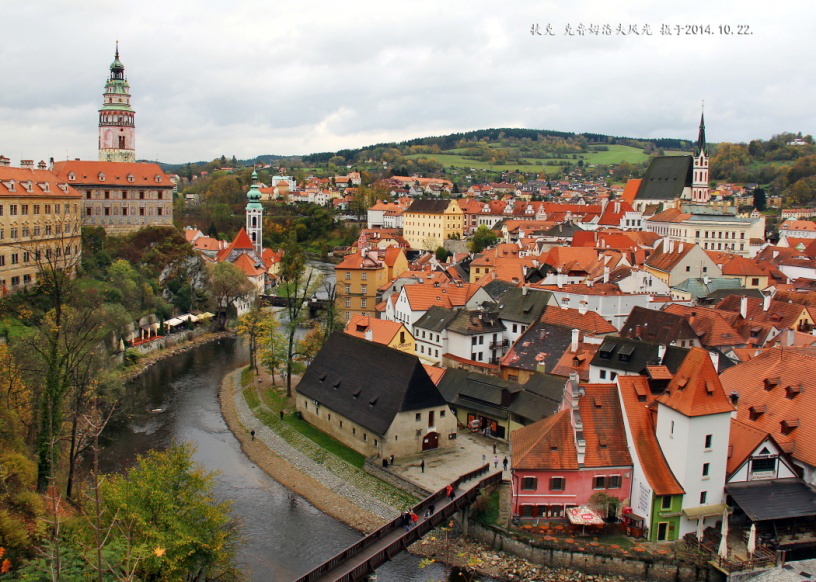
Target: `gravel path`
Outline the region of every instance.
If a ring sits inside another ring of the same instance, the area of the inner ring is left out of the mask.
[[[361,470],[328,453],[311,440],[292,429],[288,430],[286,440],[263,423],[248,406],[240,384],[240,372],[229,374],[228,379],[232,384],[232,393],[235,410],[238,418],[247,431],[255,430],[255,438],[295,468],[344,498],[354,505],[367,511],[384,520],[388,520],[398,516],[400,511],[398,498],[390,499],[386,491],[372,491],[372,477],[359,475]],[[287,439],[294,442],[294,447]],[[284,425],[280,428],[288,428]]]

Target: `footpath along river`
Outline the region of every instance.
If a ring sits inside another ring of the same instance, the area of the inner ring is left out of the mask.
[[[195,448],[194,459],[208,471],[217,472],[215,487],[218,497],[233,500],[233,512],[241,523],[241,530],[246,541],[240,553],[240,561],[251,573],[250,580],[284,582],[296,578],[358,539],[360,534],[342,523],[324,514],[268,476],[244,455],[237,440],[229,430],[221,414],[217,394],[224,375],[247,362],[247,353],[236,339],[222,339],[192,349],[156,363],[133,381],[129,388],[133,410],[128,419],[109,427],[105,434],[103,469],[107,471],[119,470],[132,464],[137,456],[153,448],[163,448],[174,442],[190,442]],[[422,570],[419,557],[402,553],[376,571],[380,581],[390,582],[439,580],[444,577],[444,566],[436,563]]]

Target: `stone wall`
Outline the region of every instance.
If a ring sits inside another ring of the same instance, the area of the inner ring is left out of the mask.
[[[684,581],[698,581],[713,582],[725,580],[725,576],[714,570],[688,563],[677,562],[670,559],[658,559],[653,557],[619,556],[601,552],[595,553],[583,552],[573,549],[533,545],[513,536],[507,532],[495,527],[484,526],[472,520],[468,524],[468,535],[497,550],[504,551],[521,557],[533,563],[556,568],[572,568],[591,575],[620,575],[627,579],[667,582]]]
[[[381,464],[378,466],[376,457],[369,457],[365,459],[364,470],[368,473],[396,487],[421,500],[429,496],[432,492],[424,489],[382,468]]]

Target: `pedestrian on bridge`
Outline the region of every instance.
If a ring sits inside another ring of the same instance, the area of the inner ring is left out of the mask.
[[[494,464],[494,468],[497,468],[498,466],[498,457],[494,455],[494,461],[493,459]]]
[[[508,458],[505,456],[503,460],[503,471],[507,471],[508,465]]]
[[[421,472],[424,473],[425,471],[425,463],[424,458],[421,462],[420,466],[421,468]]]

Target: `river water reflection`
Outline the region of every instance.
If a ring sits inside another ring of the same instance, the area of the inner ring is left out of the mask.
[[[225,339],[207,344],[164,360],[151,367],[130,385],[130,408],[126,417],[109,427],[104,436],[105,444],[102,464],[105,471],[119,470],[132,464],[137,456],[153,448],[163,448],[174,442],[190,442],[195,448],[194,460],[210,471],[218,472],[215,482],[218,497],[233,500],[233,512],[241,522],[241,529],[246,541],[240,553],[241,563],[252,571],[251,581],[287,581],[301,575],[360,538],[357,532],[319,511],[301,497],[292,493],[264,473],[241,452],[239,443],[225,425],[217,398],[218,389],[226,373],[247,362],[246,350],[234,339]],[[439,563],[422,570],[419,558],[403,552],[378,570],[379,581],[415,581],[438,580],[444,576],[444,569]]]

